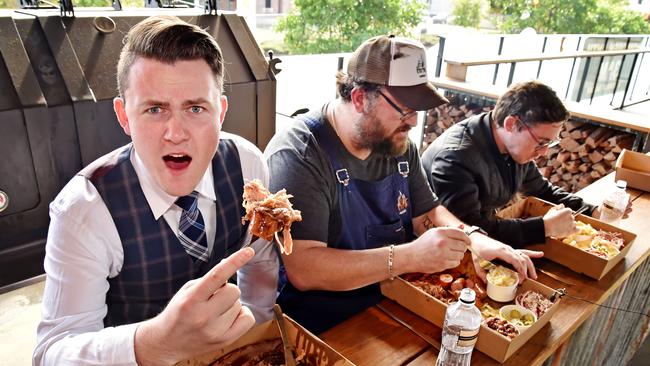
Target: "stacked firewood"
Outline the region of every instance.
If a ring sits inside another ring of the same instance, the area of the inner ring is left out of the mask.
[[[573,121],[566,122],[560,134],[560,144],[550,149],[547,155],[536,158],[536,163],[542,175],[555,185],[559,186],[568,191],[575,192],[613,171],[616,160],[622,149],[631,149],[634,141],[634,135],[603,126]],[[445,130],[454,124],[476,114],[491,110],[492,106],[482,107],[475,105],[454,105],[450,104],[428,111],[423,142],[422,151]]]
[[[446,104],[428,111],[423,141],[422,152],[434,140],[447,129],[454,124],[472,116],[478,114],[492,110],[493,106],[482,107],[476,104],[464,104],[460,105]]]
[[[607,127],[572,121],[566,122],[560,136],[561,140],[559,146],[552,148],[547,155],[537,158],[536,162],[543,176],[550,180],[554,184],[572,192],[578,191],[598,179],[612,172],[619,154],[624,149],[631,149],[634,141],[634,135],[616,130]]]

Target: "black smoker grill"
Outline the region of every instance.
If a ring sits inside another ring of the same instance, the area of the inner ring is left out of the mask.
[[[130,11],[87,11],[76,9],[76,17],[61,17],[58,10],[44,10],[0,13],[0,165],[0,209],[7,196],[9,202],[0,213],[0,293],[2,287],[43,273],[44,248],[49,220],[48,205],[71,177],[83,167],[98,157],[128,142],[128,138],[119,127],[112,108],[112,100],[116,95],[116,66],[124,34],[135,24],[149,15],[164,13],[179,15],[182,19],[205,28],[216,37],[223,51],[226,65],[225,92],[229,99],[229,109],[224,124],[224,130],[244,137],[263,149],[275,131],[275,78],[243,18],[234,14],[205,15],[199,10],[182,10],[144,9]]]

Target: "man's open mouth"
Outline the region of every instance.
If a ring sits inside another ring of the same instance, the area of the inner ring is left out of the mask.
[[[192,158],[190,156],[183,154],[171,154],[163,156],[164,163],[169,169],[178,170],[184,169],[188,167],[191,162]]]

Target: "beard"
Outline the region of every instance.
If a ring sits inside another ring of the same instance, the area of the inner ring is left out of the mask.
[[[394,141],[395,135],[401,132],[407,132],[412,128],[405,124],[390,132],[382,125],[380,120],[373,114],[364,113],[355,123],[356,137],[353,141],[357,148],[369,149],[373,152],[390,156],[399,156],[406,152],[408,145],[408,137],[400,142]]]

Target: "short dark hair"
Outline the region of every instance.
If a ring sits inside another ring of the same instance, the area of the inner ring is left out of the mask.
[[[368,93],[374,93],[378,91],[381,87],[381,85],[367,82],[356,79],[341,71],[338,71],[336,75],[336,81],[337,95],[341,98],[346,102],[350,102],[352,90],[357,87],[362,89]]]
[[[147,18],[137,24],[127,33],[117,66],[117,82],[119,95],[123,97],[127,87],[129,70],[132,64],[140,57],[151,59],[172,65],[175,61],[204,59],[213,71],[218,88],[222,91],[224,70],[222,53],[214,37],[200,27],[186,22],[174,16],[160,15]]]
[[[511,116],[517,116],[521,122],[529,125],[533,125],[541,123],[551,123],[564,122],[570,118],[570,114],[552,89],[546,85],[538,81],[528,81],[512,85],[497,101],[496,105],[493,112],[493,118],[498,127],[502,127],[506,117]]]

